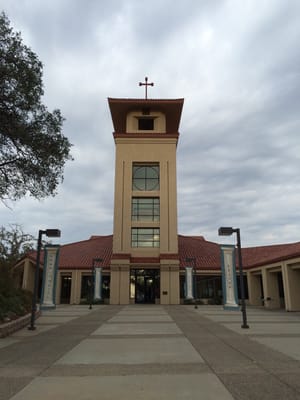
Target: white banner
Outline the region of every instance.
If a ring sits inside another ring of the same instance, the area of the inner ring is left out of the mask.
[[[94,271],[94,284],[95,282],[94,289],[94,299],[97,300],[102,300],[102,269],[101,267],[97,267]]]
[[[185,284],[186,282],[185,290],[186,288],[185,298],[188,299],[194,299],[193,290],[193,268],[189,267],[188,267],[185,268],[186,276]]]
[[[237,291],[236,267],[235,266],[235,246],[231,245],[221,245],[222,270],[223,299],[224,309],[239,309]]]
[[[43,279],[41,301],[41,309],[55,308],[56,304],[55,303],[56,281],[57,270],[58,268],[59,245],[46,245],[44,249],[44,258]]]

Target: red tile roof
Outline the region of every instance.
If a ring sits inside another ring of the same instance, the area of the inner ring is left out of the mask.
[[[60,246],[59,263],[59,269],[88,269],[92,267],[94,258],[100,258],[104,261],[96,265],[105,267],[109,266],[112,255],[112,234],[107,236],[91,236],[89,239]],[[35,262],[36,259],[36,251],[33,251],[26,255]],[[42,251],[40,260],[43,264],[44,256]]]
[[[264,265],[274,263],[285,260],[293,258],[300,257],[300,242],[296,242],[294,243],[282,244],[276,245],[264,246],[247,248],[243,248],[242,250],[243,264],[246,268]]]
[[[212,242],[207,241],[201,236],[188,236],[178,235],[178,241],[180,265],[182,267],[188,266],[190,264],[186,260],[186,258],[195,258],[196,266],[195,264],[196,269],[220,269],[221,261],[221,255],[220,248],[219,244]]]
[[[220,246],[216,243],[207,241],[202,237],[193,237],[178,235],[179,243],[180,266],[187,266],[186,258],[196,258],[196,268],[198,269],[211,270],[220,269]],[[276,245],[242,248],[242,253],[243,267],[246,269],[273,263],[283,260],[298,257],[300,256],[300,242]]]
[[[87,240],[69,244],[65,245],[62,245],[60,249],[59,266],[60,269],[70,268],[92,268],[93,258],[101,258],[103,262],[96,265],[109,266],[112,254],[112,235],[107,236],[93,236]]]
[[[112,235],[106,236],[92,236],[87,240],[68,244],[60,246],[59,269],[87,269],[92,268],[93,258],[102,258],[103,262],[98,265],[105,267],[109,267],[112,256]],[[221,262],[220,255],[220,244],[208,241],[201,236],[188,236],[178,235],[178,239],[180,267],[183,268],[189,264],[185,258],[195,258],[197,269],[208,270],[219,270]],[[285,244],[255,247],[242,249],[243,265],[245,269],[268,264],[275,263],[279,261],[297,257],[300,257],[300,242]],[[34,251],[27,255],[35,262],[36,255]],[[41,255],[41,263],[43,259],[43,255]],[[156,258],[154,262],[160,262]]]

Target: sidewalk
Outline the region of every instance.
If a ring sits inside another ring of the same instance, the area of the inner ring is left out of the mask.
[[[48,400],[114,400],[118,399],[169,400],[233,400],[261,400],[300,400],[300,313],[275,312],[257,309],[248,309],[249,329],[241,329],[241,313],[236,311],[225,311],[219,306],[199,306],[198,310],[190,306],[107,306],[101,305],[89,310],[87,306],[59,306],[56,310],[44,312],[36,322],[37,327],[35,331],[22,330],[9,337],[0,340],[0,400],[33,400],[37,399]]]

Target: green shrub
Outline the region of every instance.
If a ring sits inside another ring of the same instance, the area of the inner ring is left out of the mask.
[[[14,285],[12,277],[9,269],[7,265],[1,265],[0,263],[0,295],[6,296],[7,297],[13,295],[14,291]]]
[[[3,293],[0,293],[0,322],[7,318],[13,319],[19,316],[22,316],[29,312],[31,308],[31,302],[32,296],[31,292],[25,291],[21,289],[14,289],[10,291],[8,296]]]

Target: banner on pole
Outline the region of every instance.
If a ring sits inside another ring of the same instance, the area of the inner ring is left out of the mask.
[[[185,270],[185,297],[187,300],[190,299],[194,299],[193,280],[193,268],[189,267],[186,267]]]
[[[237,287],[236,269],[235,258],[235,245],[221,245],[222,276],[223,298],[223,303],[224,309],[238,310],[239,308],[238,302]]]
[[[47,309],[56,307],[55,300],[56,284],[56,280],[58,265],[58,261],[60,245],[46,245],[44,249],[44,257],[43,280],[42,286],[41,305],[41,309]]]
[[[96,267],[94,271],[94,281],[95,283],[94,288],[94,300],[102,300],[102,268],[100,267]]]

